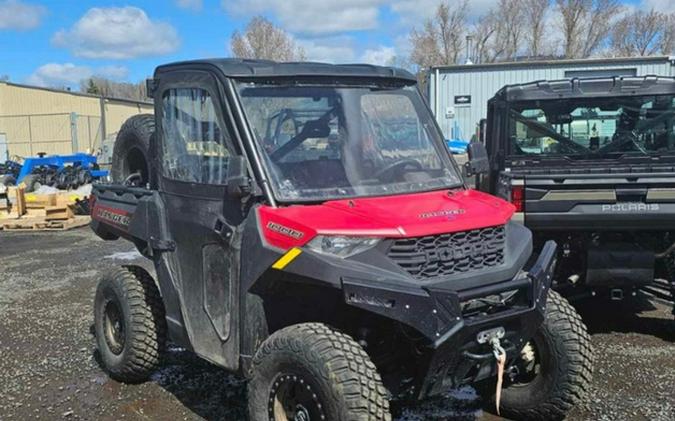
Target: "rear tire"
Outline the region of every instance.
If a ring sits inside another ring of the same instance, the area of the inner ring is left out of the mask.
[[[510,383],[508,374],[505,373],[500,408],[502,414],[509,418],[521,420],[533,420],[537,419],[556,420],[563,419],[571,409],[583,399],[590,387],[593,368],[593,353],[589,335],[580,317],[571,305],[555,291],[549,291],[545,320],[529,343],[533,346],[535,354],[535,362],[538,366],[539,372],[525,373],[517,379],[523,381]],[[487,393],[490,402],[494,403],[494,382],[490,382],[480,390]]]
[[[103,364],[111,377],[122,382],[135,383],[144,381],[158,368],[161,355],[165,349],[166,327],[165,314],[159,291],[152,277],[140,267],[124,267],[102,277],[98,285],[95,298],[94,313],[96,340]]]
[[[114,183],[123,183],[130,175],[139,172],[141,175],[141,183],[144,184],[149,181],[149,162],[150,139],[155,130],[155,119],[153,115],[149,114],[141,114],[129,118],[123,125],[118,133],[113,149],[111,175]]]
[[[320,323],[307,323],[290,326],[274,333],[260,346],[254,357],[248,387],[248,406],[250,419],[258,421],[267,420],[275,421],[299,419],[352,420],[391,420],[386,390],[375,367],[361,346],[347,335]]]

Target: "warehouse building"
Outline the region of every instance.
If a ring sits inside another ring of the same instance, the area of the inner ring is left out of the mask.
[[[109,149],[119,128],[128,117],[140,113],[153,113],[153,103],[110,98],[80,93],[30,86],[4,82],[0,82],[0,162],[15,156],[23,157],[34,156],[39,153],[54,154],[70,154],[76,152],[85,152],[110,156]]]
[[[479,121],[486,117],[488,100],[505,85],[525,83],[541,80],[549,80],[588,77],[629,76],[644,76],[651,75],[675,77],[675,57],[658,57],[622,58],[517,62],[487,64],[446,66],[432,67],[428,74],[428,96],[431,107],[446,138],[453,139],[470,140],[476,131]]]

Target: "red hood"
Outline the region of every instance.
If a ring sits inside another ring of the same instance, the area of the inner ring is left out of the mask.
[[[261,206],[258,210],[261,222],[267,241],[272,245],[286,249],[295,246],[300,246],[311,240],[316,234],[378,237],[414,237],[469,230],[505,224],[513,215],[515,208],[509,203],[490,195],[473,190],[454,190],[389,196],[329,201],[319,205],[297,205],[276,208]]]

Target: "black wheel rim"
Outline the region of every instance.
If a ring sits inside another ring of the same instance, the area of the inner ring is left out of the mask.
[[[534,383],[539,382],[541,378],[545,373],[547,369],[547,361],[542,356],[540,349],[542,349],[543,344],[535,337],[526,344],[526,347],[530,346],[534,355],[534,361],[529,363],[522,358],[522,356],[518,358],[516,362],[510,369],[512,372],[509,376],[510,387],[528,387]]]
[[[270,421],[315,421],[326,420],[324,409],[317,392],[310,382],[301,376],[293,374],[282,374],[276,378],[271,388],[268,406]]]
[[[104,308],[104,334],[106,342],[111,352],[116,355],[121,354],[124,348],[125,340],[125,329],[123,317],[120,307],[115,301],[108,301]]]

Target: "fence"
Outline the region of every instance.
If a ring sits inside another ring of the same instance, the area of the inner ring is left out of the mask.
[[[0,116],[0,163],[11,156],[33,156],[43,152],[47,154],[61,154],[85,151],[95,153],[101,148],[102,142],[103,129],[100,116],[82,115],[75,113],[57,113],[53,114],[10,115]]]

